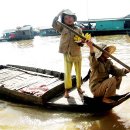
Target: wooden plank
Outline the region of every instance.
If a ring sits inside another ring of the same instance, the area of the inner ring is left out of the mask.
[[[37,83],[38,83],[41,79],[43,83],[46,84],[46,85],[51,83],[57,80],[56,78],[52,78],[52,76],[49,76],[49,78],[47,77],[48,78],[43,77],[45,78],[40,77],[44,75],[38,76],[37,75],[35,72],[30,74],[34,74],[37,76],[33,76],[29,74],[27,74],[24,72],[19,71],[15,69],[13,70],[9,68],[10,69],[5,69],[5,70],[3,69],[1,74],[0,77],[0,83],[4,84],[6,88],[13,90],[14,89],[18,90],[19,89],[24,87],[28,87],[30,85]],[[4,71],[4,76],[3,74]],[[51,78],[53,79],[50,79]]]
[[[0,69],[0,74],[7,73],[9,72],[9,69]]]
[[[48,82],[44,82],[47,80],[43,79],[45,80],[40,80],[37,82],[33,84],[29,84],[31,85],[27,87],[27,86],[19,90],[21,92],[22,92],[35,95],[36,96],[41,96],[45,94],[43,93],[45,93],[54,87],[55,87],[60,84],[64,82],[58,82],[60,81],[56,78],[55,77],[52,81],[52,77],[50,82],[46,81]]]
[[[50,103],[58,104],[71,105],[69,104],[79,105],[83,105],[83,100],[82,102],[83,98],[82,100],[83,96],[83,95],[79,95],[79,92],[78,94],[77,89],[74,89],[69,92],[70,98],[68,98],[68,99],[63,96],[65,95],[61,95],[60,97],[53,98],[55,99],[50,100]],[[88,84],[89,86],[88,82],[84,82],[86,83],[82,84],[81,88],[84,90],[86,90],[84,94],[85,95],[87,95],[91,97],[92,97],[92,94],[89,89]],[[75,82],[74,85],[75,87]]]
[[[57,81],[49,84],[48,87],[50,89],[54,88],[54,87],[64,83],[65,82],[61,80],[57,80]]]
[[[50,101],[53,103],[58,104],[70,105],[71,104],[79,105],[83,105],[82,96],[78,94],[77,90],[75,90],[77,89],[73,90],[69,93],[70,97],[71,98],[66,98],[62,95],[61,97],[56,98]]]
[[[27,79],[21,82],[16,82],[16,79],[12,80],[14,79],[9,80],[5,82],[4,83],[5,88],[7,88],[11,90],[15,90],[13,89],[18,90],[22,88],[27,87],[28,87],[28,86],[38,82],[38,80],[34,77]]]
[[[63,91],[64,84],[62,80],[59,79],[59,75],[58,77],[56,77],[52,75],[48,75],[53,73],[51,72],[53,71],[45,71],[49,74],[43,74],[35,72],[31,72],[27,70],[28,71],[24,70],[24,71],[22,70],[9,68],[3,71],[0,71],[1,72],[0,77],[1,79],[0,84],[5,86],[0,88],[1,92],[0,93],[3,92],[3,95],[8,95],[8,97],[12,97],[17,99],[17,97],[21,97],[23,98],[23,94],[25,96],[33,96],[35,102],[39,96],[39,98],[42,102],[46,102],[47,101],[53,97],[58,94],[62,91]],[[33,93],[26,91],[26,89],[32,89],[33,91]],[[22,90],[24,90],[25,88],[26,93],[26,94],[21,91]],[[17,96],[16,97],[14,96],[16,91],[17,95],[16,93]],[[30,101],[33,103],[33,100]],[[27,97],[26,100],[28,100]],[[3,73],[4,71],[4,75]],[[2,88],[2,91],[1,89]],[[20,93],[20,96],[19,95]]]
[[[23,74],[23,72],[15,71],[8,71],[8,73],[0,74],[0,82],[2,82],[8,80],[13,79],[13,78]]]
[[[27,75],[23,74],[25,75],[20,75],[20,78],[19,76],[13,79],[8,80],[4,82],[3,83],[6,88],[13,90],[16,89],[14,90],[18,90],[25,87],[30,87],[28,86],[33,85],[37,83],[43,84],[47,86],[48,85],[57,81],[59,79],[57,78],[48,78],[37,76],[30,76],[29,74],[29,76],[26,74]],[[25,78],[26,76],[26,80]]]
[[[32,85],[36,85],[37,87],[37,84],[46,85],[47,87],[49,83],[50,84],[56,81],[58,79],[55,78],[52,80],[53,79],[49,80],[47,78],[47,80],[43,78],[42,79],[37,77],[33,77],[33,78],[28,80],[23,83],[12,88],[13,89],[18,90],[22,88],[28,87]]]
[[[55,76],[51,75],[51,71],[49,70],[45,70],[43,71],[47,74],[40,73],[32,70],[35,68],[30,67],[32,68],[28,67],[27,66],[27,70],[22,69],[23,68],[10,67],[9,69],[17,71],[25,72],[25,73],[36,76],[48,77],[53,78]],[[24,68],[26,69],[26,67]],[[36,70],[37,70],[37,69],[36,68]]]
[[[36,83],[29,86],[30,87],[25,87],[19,90],[20,92],[29,94],[40,97],[41,96],[48,91],[49,91],[49,88],[45,85],[41,83]]]
[[[3,98],[8,98],[6,99],[16,101],[23,102],[29,104],[31,103],[32,104],[42,105],[43,103],[42,98],[41,97],[37,97],[35,96],[22,93],[19,92],[14,90],[10,90],[6,88],[2,87],[0,87],[0,97]]]

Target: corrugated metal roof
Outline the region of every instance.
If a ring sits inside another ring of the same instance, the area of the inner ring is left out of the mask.
[[[130,18],[130,14],[124,17],[125,18]]]
[[[26,31],[24,30],[29,30],[33,27],[29,26],[24,26],[22,27],[16,30]]]
[[[3,33],[11,33],[16,31],[16,29],[6,29],[8,30],[4,30]]]
[[[41,28],[38,30],[56,30],[53,28]]]

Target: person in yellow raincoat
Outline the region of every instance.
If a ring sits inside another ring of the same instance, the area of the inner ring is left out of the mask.
[[[64,69],[65,73],[64,78],[65,88],[65,92],[64,96],[67,98],[69,98],[69,95],[68,90],[72,88],[72,83],[71,74],[73,63],[75,67],[76,77],[77,89],[80,94],[81,94],[85,91],[82,91],[81,86],[81,62],[82,58],[81,53],[81,46],[83,46],[82,42],[78,42],[78,43],[75,41],[79,40],[77,36],[75,36],[72,32],[60,25],[57,21],[59,18],[60,15],[61,17],[61,22],[67,25],[72,28],[77,32],[80,34],[82,34],[82,32],[80,28],[76,26],[75,25],[74,23],[77,19],[76,15],[69,10],[68,9],[60,12],[54,19],[52,24],[53,28],[57,30],[61,35],[59,50],[59,52],[63,54],[64,56]]]

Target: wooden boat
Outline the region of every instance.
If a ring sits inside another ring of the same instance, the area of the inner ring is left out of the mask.
[[[69,111],[95,113],[99,112],[103,112],[109,110],[125,101],[129,98],[130,98],[130,93],[125,94],[112,97],[111,98],[116,101],[114,102],[116,103],[110,104],[102,103],[101,98],[94,98],[86,96],[81,95],[80,96],[74,88],[70,93],[71,97],[67,99],[63,97],[64,88],[64,84],[63,80],[64,78],[64,74],[59,72],[48,70],[37,68],[23,66],[11,65],[7,65],[5,66],[0,66],[0,97],[1,99],[5,99],[10,101],[14,101],[18,103],[22,103],[32,105],[42,106],[48,109],[55,109]],[[76,82],[75,80],[75,76],[72,77],[73,86],[75,86]]]
[[[2,66],[1,64],[0,69],[0,98],[6,98],[6,99],[25,103],[30,104],[42,105],[47,101],[52,98],[57,94],[63,91],[64,89],[64,81],[63,83],[64,74],[59,72],[42,69],[30,67],[20,66],[14,65],[10,65]]]

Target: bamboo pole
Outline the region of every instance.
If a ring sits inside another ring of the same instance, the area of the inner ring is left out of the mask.
[[[110,57],[117,62],[123,66],[127,69],[130,70],[130,67],[129,66],[125,64],[121,61],[112,55],[110,54],[106,51],[101,48],[97,45],[93,43],[92,43],[94,47],[98,49],[103,52],[105,52],[108,56],[109,54],[109,58]],[[56,22],[58,23],[72,32],[76,35],[83,39],[84,40],[86,40],[86,38],[77,32],[73,30],[73,29],[66,25],[58,21]]]

